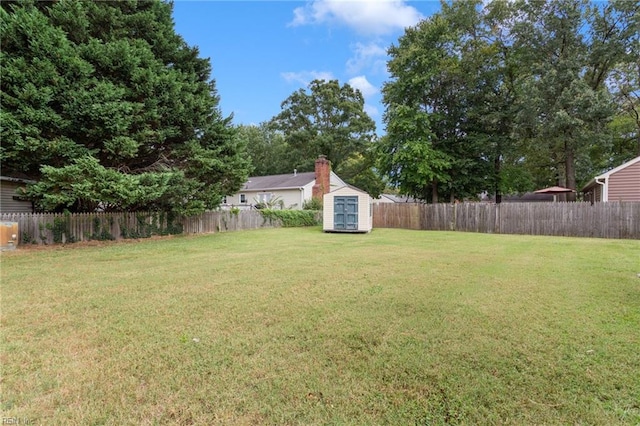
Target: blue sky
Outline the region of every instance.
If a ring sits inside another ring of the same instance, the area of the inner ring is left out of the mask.
[[[190,46],[198,46],[201,57],[211,58],[213,76],[221,99],[220,106],[225,116],[234,113],[234,124],[257,124],[267,121],[280,112],[282,102],[297,89],[304,88],[314,79],[337,79],[341,84],[348,83],[361,90],[365,98],[365,110],[376,123],[378,135],[384,134],[382,119],[384,111],[380,91],[383,83],[389,79],[386,69],[386,51],[403,33],[405,27],[414,25],[440,9],[439,1],[361,0],[259,1],[196,1],[176,0],[174,4],[174,18],[176,30]]]

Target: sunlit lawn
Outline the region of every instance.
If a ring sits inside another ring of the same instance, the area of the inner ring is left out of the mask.
[[[2,417],[42,424],[447,424],[640,424],[640,251],[640,241],[494,235],[378,229],[365,235],[325,234],[316,228],[262,230],[89,246],[73,246],[1,253],[2,359]]]

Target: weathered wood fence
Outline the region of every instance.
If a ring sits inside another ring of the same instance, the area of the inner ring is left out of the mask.
[[[619,239],[640,239],[640,202],[579,203],[556,202],[558,203],[503,203],[499,204],[485,203],[435,204],[392,203],[381,203],[373,206],[373,227],[400,228],[422,230],[446,230],[470,232],[562,236],[610,238]]]
[[[640,239],[640,203],[636,202],[591,203],[503,203],[498,205],[489,203],[432,204],[395,203],[377,204],[373,206],[373,228],[399,228],[421,230],[445,230],[471,232],[607,238],[618,239]],[[111,240],[148,237],[154,235],[211,233],[282,226],[277,220],[266,219],[257,211],[243,210],[239,212],[213,211],[190,217],[174,217],[162,212],[54,214],[0,214],[0,222],[18,222],[18,244],[47,244],[94,240]]]
[[[0,222],[18,222],[18,244],[42,244],[65,243],[92,240],[116,240],[128,238],[142,238],[157,235],[204,233],[210,233],[269,227],[279,227],[280,223],[276,220],[265,219],[258,211],[243,210],[239,212],[221,211],[206,212],[200,215],[191,217],[174,217],[163,212],[109,213],[88,213],[68,214],[56,213],[40,214],[10,213],[0,214]]]

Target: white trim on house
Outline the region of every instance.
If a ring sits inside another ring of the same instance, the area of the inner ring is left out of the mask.
[[[602,174],[597,176],[588,183],[582,188],[581,192],[585,192],[588,188],[594,188],[594,193],[596,193],[599,185],[601,192],[601,196],[599,201],[605,202],[609,202],[609,188],[610,176],[635,164],[640,162],[640,156],[639,156],[631,160]]]
[[[301,183],[294,186],[285,183],[283,186],[275,185],[262,185],[260,181],[269,181],[272,177],[276,181],[287,182],[287,175],[279,175],[255,177],[250,177],[241,190],[237,193],[226,197],[227,204],[221,204],[221,208],[226,209],[233,207],[250,208],[256,203],[260,201],[260,194],[270,193],[272,200],[276,199],[282,202],[284,208],[291,209],[302,210],[304,202],[312,200],[313,187],[315,184],[315,174],[312,172],[304,174],[302,173],[291,174],[290,177]],[[344,181],[332,171],[330,171],[330,191],[346,185]],[[244,203],[239,199],[243,194],[246,198]]]

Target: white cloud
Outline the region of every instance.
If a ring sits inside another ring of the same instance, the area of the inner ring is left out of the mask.
[[[286,81],[290,83],[299,83],[306,87],[311,81],[316,80],[334,80],[335,78],[331,72],[323,71],[304,71],[300,72],[285,72],[281,73],[282,78]]]
[[[364,108],[364,110],[370,118],[375,118],[379,116],[379,112],[377,108],[375,106],[365,103]]]
[[[349,1],[333,0],[313,0],[304,7],[299,7],[294,10],[294,17],[289,26],[298,26],[311,24],[336,23],[344,24],[363,34],[387,34],[395,30],[402,30],[407,27],[417,24],[423,17],[419,11],[413,7],[406,4],[404,0],[353,0]]]
[[[356,76],[358,77],[351,78],[348,82],[350,86],[356,89],[360,90],[364,98],[367,98],[378,93],[378,89],[369,82],[365,76]]]
[[[347,61],[346,67],[349,74],[354,74],[366,69],[379,74],[384,74],[386,71],[386,65],[387,53],[385,48],[373,42],[366,44],[358,42],[351,47],[354,52],[354,56]]]

